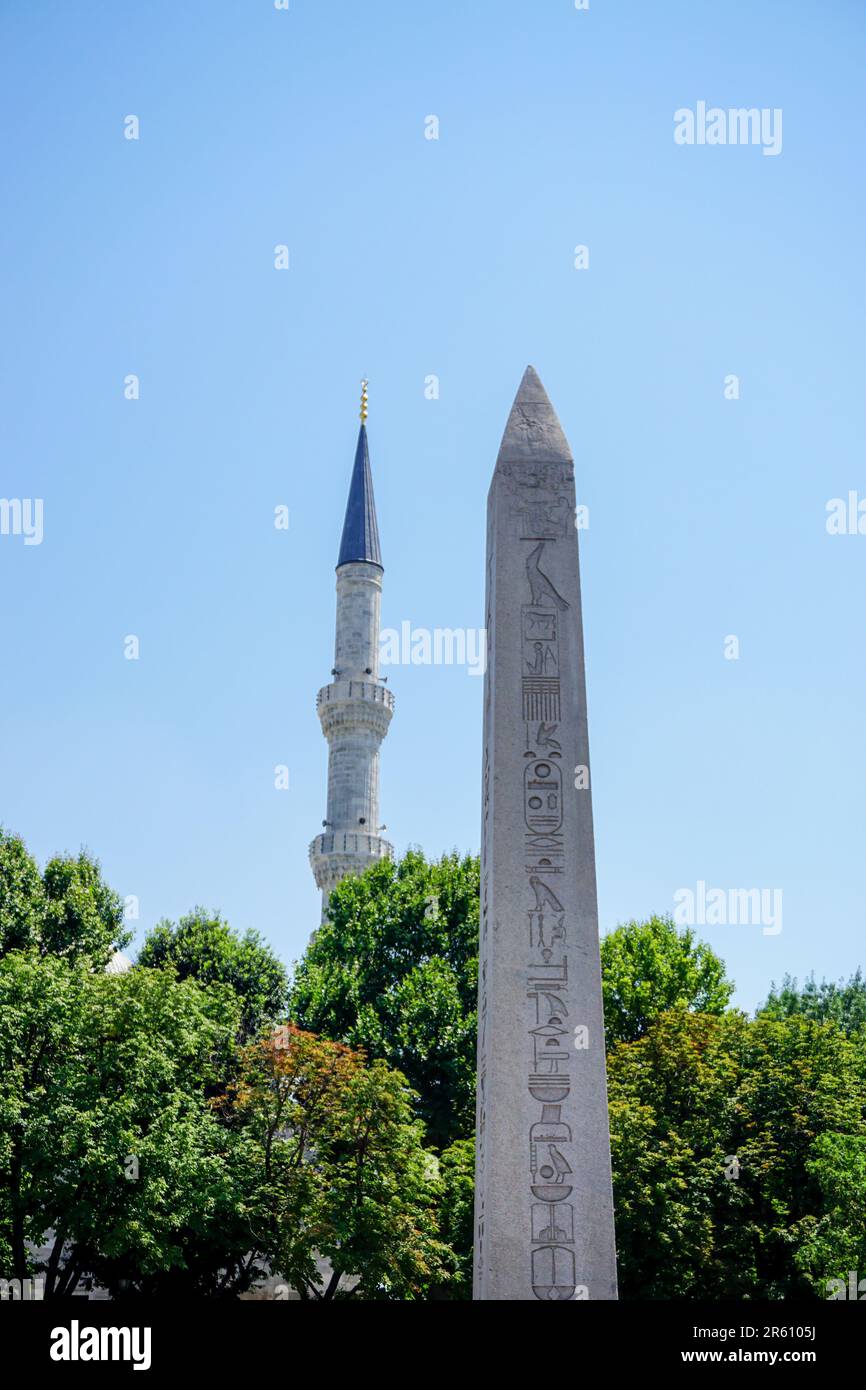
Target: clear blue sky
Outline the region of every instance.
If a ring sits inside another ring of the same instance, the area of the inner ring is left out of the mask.
[[[8,2],[1,13],[3,146],[10,199],[0,229],[3,275],[1,496],[44,498],[44,543],[0,536],[3,636],[0,818],[41,858],[87,844],[119,891],[141,898],[140,930],[201,902],[262,931],[289,962],[303,950],[319,908],[306,851],[324,816],[326,754],[313,703],[333,664],[334,567],[356,434],[358,378],[370,377],[370,438],[385,571],[385,625],[481,627],[485,496],[507,410],[527,361],[539,369],[576,453],[579,497],[591,508],[582,561],[602,929],[671,906],[681,886],[782,887],[785,927],[772,938],[755,926],[706,928],[751,1008],[784,972],[841,975],[864,963],[864,592],[866,536],[827,536],[826,501],[866,487],[864,439],[864,6],[859,2],[593,0],[587,14],[567,0],[293,1],[287,14],[266,0]],[[482,682],[453,667],[392,670],[398,709],[382,753],[383,815],[397,848],[478,850]],[[698,103],[783,109],[783,149],[675,146],[673,111]],[[273,530],[273,507],[290,506],[289,534]],[[274,244],[290,246],[291,270],[273,269]],[[141,376],[141,400],[123,400],[126,374]],[[290,766],[291,790],[273,790],[277,763]],[[573,269],[575,244],[590,246],[590,270]],[[728,373],[741,377],[741,400],[723,399]],[[125,635],[140,637],[140,661],[124,660]],[[740,637],[740,661],[723,659],[726,635]],[[442,398],[424,400],[424,377],[436,373]],[[140,140],[123,139],[126,115],[140,117]],[[423,138],[429,114],[441,121],[439,142]]]

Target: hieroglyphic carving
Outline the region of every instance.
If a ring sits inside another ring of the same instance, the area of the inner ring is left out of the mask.
[[[559,722],[561,716],[559,683],[557,679],[523,678],[523,717],[527,722],[541,721]]]
[[[550,579],[540,568],[540,561],[547,542],[542,540],[536,545],[527,558],[526,569],[531,591],[531,603],[535,608],[554,607],[561,611],[566,611],[570,605],[558,592]]]
[[[570,607],[538,565],[547,542],[543,541],[534,546],[526,560],[526,573],[530,588],[530,603],[523,605],[521,612],[521,635],[523,659],[522,694],[524,720],[529,723],[556,725],[561,720],[560,687],[559,614]]]
[[[481,886],[480,917],[479,933],[480,937],[479,965],[477,1114],[476,1119],[478,1172],[476,1218],[476,1241],[479,1265],[483,1262],[485,1243],[485,1218],[486,1184],[483,1179],[487,1145],[487,1040],[488,1018],[488,961],[487,957],[490,899],[489,870],[484,873]],[[490,827],[490,764],[489,749],[485,739],[482,797],[482,835],[486,843]]]
[[[524,779],[524,813],[527,827],[535,833],[549,835],[559,829],[562,823],[563,805],[560,767],[552,761],[543,758],[530,760],[525,766]]]
[[[501,459],[497,466],[498,473],[504,479],[509,491],[520,499],[522,504],[526,502],[527,494],[540,497],[543,492],[549,491],[554,495],[545,501],[556,502],[556,496],[563,488],[567,489],[571,481],[571,469],[563,462],[539,462],[522,459],[518,464]]]
[[[550,500],[541,497],[523,498],[512,510],[520,519],[519,538],[523,540],[533,540],[556,539],[567,534],[572,515],[568,499],[561,494]]]
[[[576,1292],[572,1193],[573,1141],[571,1129],[561,1118],[562,1103],[570,1095],[572,1052],[568,1044],[568,904],[562,900],[556,877],[563,873],[565,806],[561,773],[562,745],[556,735],[561,717],[560,615],[569,607],[540,563],[546,547],[566,531],[555,524],[568,511],[568,499],[563,496],[517,507],[519,541],[535,541],[524,562],[530,599],[521,609],[522,709],[526,735],[523,799],[526,832],[524,837],[528,923],[527,997],[530,1004],[528,1092],[541,1111],[530,1127],[528,1213],[531,1245],[531,1280],[534,1296],[542,1300],[570,1300]],[[551,486],[548,477],[539,486]]]

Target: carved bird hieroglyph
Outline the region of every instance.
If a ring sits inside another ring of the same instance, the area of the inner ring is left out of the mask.
[[[550,580],[539,568],[539,559],[543,550],[545,542],[541,541],[532,551],[527,558],[526,569],[530,587],[532,605],[538,607],[550,606],[551,601],[559,610],[566,610],[569,606],[568,602],[561,597]]]

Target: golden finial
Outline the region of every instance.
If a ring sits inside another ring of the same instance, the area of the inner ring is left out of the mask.
[[[368,382],[365,378],[361,383],[362,387],[360,417],[362,425],[366,424],[368,416]]]

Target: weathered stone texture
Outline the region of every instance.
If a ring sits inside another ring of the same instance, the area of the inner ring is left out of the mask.
[[[488,498],[487,575],[488,666],[485,684],[479,1005],[475,1279],[474,1297],[483,1300],[613,1299],[617,1297],[591,792],[588,782],[589,755],[573,465],[564,434],[535,371],[528,368],[512,408]]]

